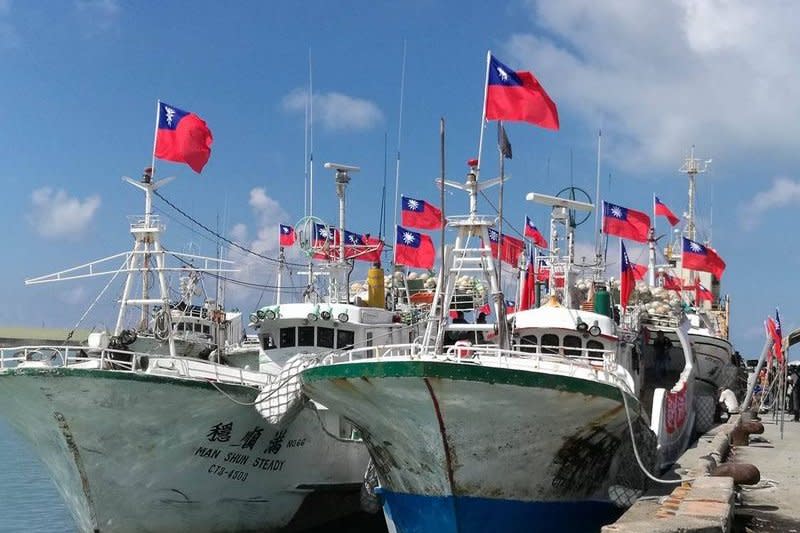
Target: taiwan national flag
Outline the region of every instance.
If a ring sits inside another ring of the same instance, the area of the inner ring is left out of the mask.
[[[713,273],[717,279],[721,279],[726,266],[725,262],[722,259],[713,249],[700,244],[683,236],[682,259],[682,264],[683,268]]]
[[[534,307],[536,300],[536,276],[534,270],[534,260],[533,253],[530,252],[527,265],[521,286],[521,291],[519,302],[519,311],[522,311],[530,309]]]
[[[550,98],[544,89],[530,72],[522,71],[516,72],[497,60],[494,56],[489,56],[488,83],[485,106],[485,120],[500,120],[521,121],[531,123],[541,127],[555,130],[559,130],[559,121],[556,105]]]
[[[432,269],[435,259],[435,251],[433,243],[430,236],[424,234],[411,231],[398,225],[395,249],[395,263],[411,267],[415,267],[428,269]]]
[[[212,134],[205,121],[195,114],[181,110],[175,107],[159,101],[158,106],[158,122],[154,156],[159,159],[188,164],[195,172],[200,173],[210,157],[213,138]]]
[[[345,258],[369,262],[380,262],[384,244],[380,239],[344,230],[345,250]],[[335,245],[332,249],[332,254],[337,258],[339,247],[338,236],[339,232],[336,231],[334,240]]]
[[[289,247],[294,244],[296,239],[295,235],[295,231],[293,227],[289,225],[279,224],[279,243],[281,247]]]
[[[426,201],[407,197],[401,196],[402,209],[401,216],[401,221],[403,225],[413,228],[426,229],[441,229],[443,222],[442,211]]]
[[[502,262],[505,262],[513,266],[517,266],[519,260],[519,256],[523,253],[525,246],[522,240],[506,235],[500,236],[496,229],[488,228],[491,252],[493,257],[499,257]],[[499,253],[498,250],[498,239],[500,242]]]
[[[540,248],[544,249],[548,248],[548,244],[546,240],[541,233],[536,227],[527,215],[525,221],[524,235],[532,239],[534,245]]]
[[[314,228],[314,234],[312,238],[312,246],[321,246],[327,242],[333,244],[335,238],[336,232],[335,228],[330,227],[323,224],[315,223]]]
[[[665,204],[660,201],[658,197],[654,196],[654,211],[655,215],[659,216],[663,216],[667,219],[671,226],[678,225],[679,219]]]
[[[621,307],[625,310],[628,305],[629,300],[635,286],[636,281],[634,271],[632,264],[629,260],[627,252],[623,243],[620,240],[621,258],[620,289],[620,301]]]
[[[783,363],[782,332],[778,311],[776,308],[776,318],[768,317],[767,322],[767,328],[769,336],[773,339],[773,350],[779,363]]]
[[[539,259],[538,263],[538,267],[536,271],[536,282],[549,282],[550,272],[549,265],[545,259]]]
[[[516,308],[516,303],[515,301],[506,299],[505,304],[506,314],[511,314],[515,312]]]
[[[682,283],[680,279],[665,272],[662,274],[663,282],[663,288],[667,290],[672,290],[678,292],[682,292]]]
[[[708,289],[701,284],[698,281],[695,288],[695,299],[696,305],[703,301],[713,302],[713,293]]]
[[[650,219],[648,215],[642,212],[620,206],[603,201],[603,232],[609,235],[614,235],[639,242],[647,242],[650,228]]]
[[[649,269],[647,265],[638,264],[634,263],[631,263],[631,267],[633,271],[635,279],[638,281],[644,279]]]

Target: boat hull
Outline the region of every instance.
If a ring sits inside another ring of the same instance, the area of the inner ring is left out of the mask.
[[[708,390],[709,394],[716,395],[718,387],[731,387],[737,371],[732,359],[733,349],[731,344],[727,340],[706,335],[694,334],[690,332],[689,337],[697,359],[697,374],[696,378],[704,383],[700,390]]]
[[[81,531],[157,532],[176,531],[273,531],[288,524],[307,495],[322,488],[358,490],[368,456],[366,450],[358,441],[341,442],[323,435],[315,413],[306,408],[287,428],[270,425],[250,406],[244,405],[256,399],[256,388],[125,372],[61,368],[12,370],[0,373],[0,397],[4,417],[29,443],[48,470]]]
[[[461,532],[491,529],[506,531],[550,531],[556,528],[591,530],[609,522],[645,488],[646,481],[634,459],[621,391],[613,385],[568,376],[459,363],[411,360],[328,365],[312,368],[302,374],[305,392],[346,416],[360,428],[372,456],[385,499],[387,515],[399,532]],[[655,440],[634,397],[628,395],[629,410],[637,438],[637,446],[649,469],[655,458]]]

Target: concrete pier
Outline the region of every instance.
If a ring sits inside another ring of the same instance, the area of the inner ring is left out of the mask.
[[[708,433],[700,437],[693,447],[686,451],[670,471],[660,476],[665,479],[693,478],[693,480],[676,485],[657,484],[616,522],[602,528],[603,533],[710,533],[714,532],[753,533],[767,532],[800,533],[800,423],[792,422],[790,415],[784,415],[784,434],[781,440],[780,423],[771,413],[760,415],[765,431],[760,435],[749,435],[749,445],[734,446],[730,434],[742,421],[735,415],[728,423],[716,426]],[[760,472],[760,481],[753,485],[735,485],[732,477],[711,477],[714,468],[723,463],[730,465],[753,464]]]

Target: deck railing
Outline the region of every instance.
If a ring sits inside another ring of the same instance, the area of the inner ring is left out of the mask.
[[[79,346],[31,345],[0,348],[0,371],[27,368],[78,368],[103,371],[139,372],[161,375],[170,375],[191,379],[249,386],[262,386],[271,380],[272,376],[199,359],[112,349],[95,350]]]
[[[415,360],[447,361],[458,364],[479,365],[508,368],[538,370],[548,367],[557,368],[570,375],[575,375],[578,370],[590,372],[598,379],[616,385],[620,385],[630,392],[634,390],[633,379],[627,371],[617,365],[616,352],[612,350],[575,347],[527,345],[516,346],[511,349],[502,349],[493,344],[458,344],[446,346],[443,354],[436,354],[425,351],[420,343],[380,345],[358,348],[342,353],[331,354],[322,359],[322,364],[329,364],[398,358],[408,358]]]

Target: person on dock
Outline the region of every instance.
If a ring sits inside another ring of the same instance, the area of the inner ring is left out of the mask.
[[[720,387],[718,390],[719,395],[718,404],[718,415],[726,414],[726,420],[729,420],[731,415],[739,413],[740,408],[739,403],[734,392],[730,388]],[[718,416],[715,417],[718,421],[722,419]]]
[[[800,422],[800,374],[797,367],[795,367],[789,379],[792,386],[792,395],[791,393],[792,400],[791,405],[794,417],[792,421]]]
[[[653,342],[653,346],[655,357],[655,366],[658,376],[662,379],[666,377],[668,364],[670,360],[669,352],[673,345],[671,340],[665,336],[663,331],[659,330]]]

